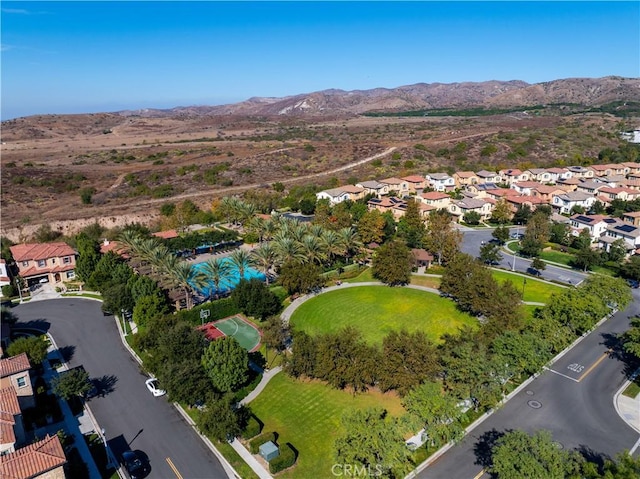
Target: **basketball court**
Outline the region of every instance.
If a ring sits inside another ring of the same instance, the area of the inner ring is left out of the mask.
[[[203,332],[208,340],[212,341],[225,336],[234,337],[243,348],[252,353],[260,348],[261,332],[242,315],[238,314],[233,316],[216,321],[203,324],[198,329]]]

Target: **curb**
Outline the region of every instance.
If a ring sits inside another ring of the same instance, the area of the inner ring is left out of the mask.
[[[621,413],[618,405],[618,401],[620,396],[624,391],[635,379],[640,373],[640,368],[633,372],[629,379],[625,381],[618,391],[614,394],[613,401],[614,407],[617,413],[626,424],[640,434],[640,429],[636,427],[625,419]],[[640,444],[637,442],[634,448],[637,448]],[[629,454],[633,454],[633,449]]]

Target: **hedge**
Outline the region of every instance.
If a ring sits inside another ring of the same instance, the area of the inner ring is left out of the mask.
[[[275,432],[269,432],[261,434],[253,439],[249,443],[249,449],[252,454],[259,454],[259,447],[264,444],[270,441],[276,442],[277,437]]]
[[[242,433],[242,437],[246,439],[252,438],[256,436],[261,432],[263,425],[256,417],[252,415],[249,418],[247,425]]]
[[[280,447],[280,455],[269,462],[269,469],[272,474],[275,474],[279,472],[292,466],[296,462],[297,456],[297,452],[290,443],[286,443],[286,444]]]
[[[177,316],[178,320],[186,321],[194,325],[200,325],[204,321],[200,317],[200,311],[206,309],[210,311],[210,316],[206,318],[206,322],[222,319],[242,312],[235,306],[230,297],[218,300],[199,305],[189,310],[182,310],[177,312]]]

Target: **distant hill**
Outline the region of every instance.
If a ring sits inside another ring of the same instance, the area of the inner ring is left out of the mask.
[[[640,102],[640,78],[626,78],[610,76],[601,78],[572,78],[532,84],[520,80],[450,83],[421,83],[393,88],[382,88],[348,91],[333,89],[278,98],[266,97],[255,97],[239,103],[215,106],[193,106],[168,109],[151,109],[116,112],[125,116],[158,117],[216,115],[313,116],[336,115],[355,115],[371,112],[387,112],[428,109],[473,108],[506,108],[552,104],[571,104],[585,106],[598,106],[614,102],[627,101]]]

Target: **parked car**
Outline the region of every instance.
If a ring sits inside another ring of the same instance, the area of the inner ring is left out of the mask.
[[[157,379],[152,377],[146,380],[145,383],[150,392],[154,395],[152,396],[158,397],[162,396],[166,394],[166,390],[160,388],[159,383]]]
[[[630,280],[627,280],[628,285],[632,288],[639,288],[640,286],[640,282],[636,280],[628,279]]]
[[[122,454],[123,464],[127,472],[130,479],[142,479],[147,473],[147,467],[143,461],[141,457],[137,452],[129,450],[130,451],[126,451]]]

